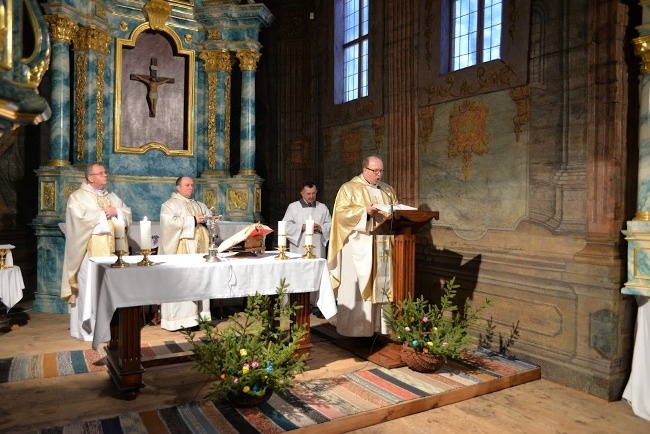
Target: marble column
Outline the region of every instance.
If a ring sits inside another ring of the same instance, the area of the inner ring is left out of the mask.
[[[69,150],[70,146],[70,110],[71,106],[70,95],[70,44],[78,29],[78,25],[68,17],[56,14],[45,17],[49,30],[52,50],[51,65],[51,99],[50,103],[52,111],[50,122],[50,145],[48,166],[70,166],[70,160]]]
[[[240,62],[240,68],[242,72],[241,107],[240,144],[240,166],[239,175],[252,175],[256,174],[255,167],[255,73],[258,61],[260,57],[260,53],[253,50],[238,51],[236,55]]]

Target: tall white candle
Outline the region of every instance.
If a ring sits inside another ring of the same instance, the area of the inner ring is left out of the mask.
[[[313,235],[314,231],[314,221],[310,214],[309,219],[306,220],[305,234],[308,235]]]
[[[151,221],[148,220],[146,215],[140,223],[140,245],[141,249],[151,249]]]
[[[286,245],[286,235],[278,235],[278,247],[285,247]]]
[[[312,245],[313,247],[313,234],[306,234],[305,237],[305,245]]]
[[[278,221],[278,236],[285,236],[286,234],[286,221]]]
[[[125,227],[124,222],[115,218],[112,219],[114,231],[115,245],[115,250],[118,251],[126,252]]]
[[[118,251],[123,252],[127,252],[126,244],[125,239],[126,238],[122,237],[117,238],[116,236],[115,241],[115,250]]]

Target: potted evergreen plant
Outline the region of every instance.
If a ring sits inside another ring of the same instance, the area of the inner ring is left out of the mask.
[[[455,277],[445,282],[439,304],[432,304],[422,296],[414,299],[410,296],[398,303],[386,303],[383,308],[383,314],[391,333],[391,340],[402,345],[401,354],[402,360],[412,369],[422,372],[432,372],[440,368],[447,358],[462,358],[462,349],[472,342],[470,327],[479,325],[480,319],[478,315],[491,304],[491,299],[487,298],[478,308],[472,309],[469,299],[465,300],[464,310],[460,311],[457,305],[452,302],[460,285],[455,285]]]
[[[305,370],[305,355],[297,356],[296,352],[307,331],[306,325],[291,324],[289,320],[300,306],[283,302],[289,285],[282,278],[276,296],[261,295],[257,294],[247,298],[247,307],[243,313],[229,316],[225,327],[216,327],[205,321],[200,322],[200,329],[205,332],[205,336],[200,338],[190,331],[185,332],[194,352],[193,359],[197,370],[207,374],[214,380],[209,397],[215,400],[227,400],[233,405],[243,407],[256,405],[268,399],[274,392],[282,394],[293,384],[294,378]]]

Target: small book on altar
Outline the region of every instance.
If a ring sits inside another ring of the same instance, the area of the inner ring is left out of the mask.
[[[266,235],[273,232],[273,229],[265,225],[258,222],[250,225],[223,241],[219,246],[217,250],[220,253],[231,250],[248,251],[264,251],[264,240]]]

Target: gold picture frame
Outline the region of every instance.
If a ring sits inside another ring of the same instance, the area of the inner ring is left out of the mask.
[[[134,29],[129,39],[117,39],[116,44],[115,79],[115,118],[114,153],[142,154],[155,149],[169,156],[193,157],[194,153],[194,94],[195,54],[193,50],[183,48],[180,37],[168,25],[155,31],[147,21]]]

